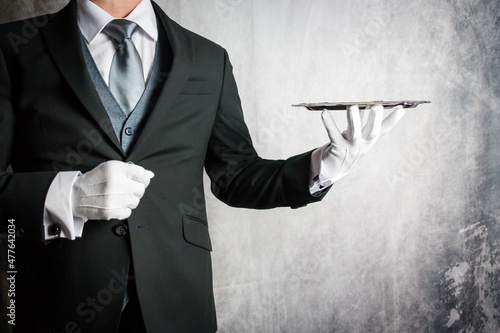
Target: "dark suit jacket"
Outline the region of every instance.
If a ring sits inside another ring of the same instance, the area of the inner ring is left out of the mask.
[[[63,10],[56,14],[0,26],[0,192],[1,224],[5,232],[7,219],[16,219],[16,328],[18,332],[114,332],[120,316],[129,261],[133,259],[138,292],[145,322],[149,332],[214,332],[216,328],[210,253],[211,249],[203,191],[203,167],[211,178],[211,189],[217,197],[231,206],[263,209],[281,206],[299,207],[322,198],[310,196],[308,188],[310,153],[283,160],[263,160],[255,153],[243,116],[231,65],[223,48],[175,24],[155,3],[155,9],[167,33],[173,52],[173,62],[160,81],[161,92],[128,156],[122,151],[105,110],[93,86],[83,59],[77,22],[75,1],[71,1]],[[43,217],[45,197],[52,180],[60,170],[79,170],[85,172],[108,160],[131,161],[153,171],[155,175],[140,204],[127,221],[87,221],[82,238],[73,241],[60,239],[44,244]],[[114,226],[128,224],[127,236],[116,235]],[[5,172],[10,163],[15,173]]]

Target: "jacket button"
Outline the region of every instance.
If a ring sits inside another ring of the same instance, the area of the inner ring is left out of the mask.
[[[131,127],[127,127],[126,129],[125,127],[125,133],[127,136],[131,136],[133,133],[133,129]]]
[[[49,230],[49,235],[54,236],[59,236],[61,232],[61,228],[59,224],[54,224],[50,226],[48,232]]]
[[[114,226],[113,231],[117,236],[122,237],[128,234],[128,228],[127,226],[123,224],[119,224],[119,225]]]

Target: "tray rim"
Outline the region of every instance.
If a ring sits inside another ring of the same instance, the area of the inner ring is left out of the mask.
[[[397,101],[375,101],[353,102],[327,102],[309,103],[305,103],[293,104],[292,107],[304,107],[308,109],[313,111],[326,110],[346,110],[348,106],[358,105],[360,109],[366,109],[367,106],[380,105],[384,107],[390,107],[401,106],[404,108],[416,108],[418,105],[432,103],[428,100],[399,100]]]

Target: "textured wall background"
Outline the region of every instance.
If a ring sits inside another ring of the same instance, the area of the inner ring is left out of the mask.
[[[292,103],[342,100],[429,99],[434,103],[410,111],[400,124],[388,137],[384,137],[347,177],[337,183],[323,202],[297,210],[253,211],[229,208],[210,196],[207,200],[213,246],[215,289],[220,332],[500,332],[500,203],[500,48],[500,3],[496,0],[351,0],[213,0],[163,0],[158,3],[180,24],[227,47],[233,63],[247,120],[256,146],[263,157],[284,158],[322,145],[328,140],[318,114],[290,107]],[[0,20],[6,21],[58,10],[66,1],[0,1]],[[345,123],[341,114],[335,114],[339,121]]]

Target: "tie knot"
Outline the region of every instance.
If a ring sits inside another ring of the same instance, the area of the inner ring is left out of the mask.
[[[124,40],[131,37],[134,32],[138,26],[136,23],[123,19],[115,19],[107,24],[103,31],[118,42],[120,43]]]

